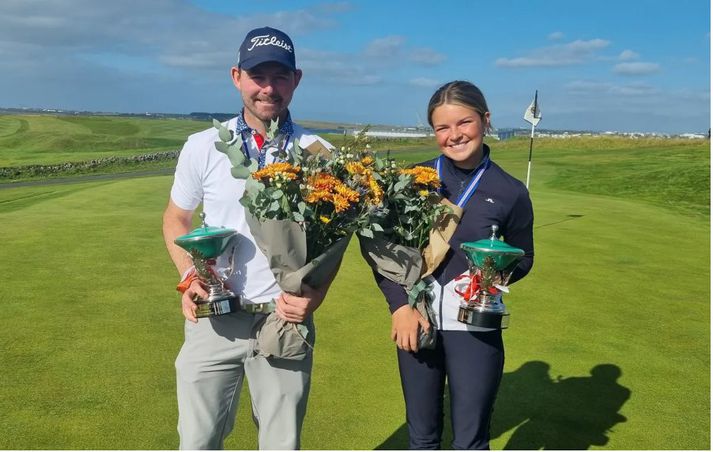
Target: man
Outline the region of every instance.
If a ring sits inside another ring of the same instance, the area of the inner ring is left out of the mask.
[[[259,251],[245,221],[245,212],[239,202],[245,187],[245,181],[232,178],[229,158],[215,148],[214,143],[219,140],[217,129],[212,128],[190,136],[181,151],[169,202],[163,217],[163,234],[170,255],[182,279],[180,284],[182,312],[185,318],[185,341],[176,361],[180,449],[221,449],[225,438],[233,428],[243,377],[248,378],[254,418],[259,429],[259,448],[264,449],[297,449],[309,391],[312,362],[311,353],[303,361],[261,356],[255,349],[255,334],[267,314],[274,311],[284,320],[305,323],[310,330],[308,338],[315,338],[311,314],[320,306],[328,287],[316,289],[304,286],[302,296],[281,293],[264,255]],[[244,107],[239,115],[225,123],[242,142],[244,150],[262,166],[273,161],[278,153],[269,147],[274,143],[283,143],[287,152],[292,150],[294,139],[303,149],[318,142],[325,146],[330,145],[292,122],[288,107],[303,73],[296,68],[293,42],[284,32],[266,27],[249,31],[240,48],[238,65],[230,70],[233,83],[240,92]],[[191,231],[194,210],[202,203],[206,224],[237,229],[240,238],[234,252],[235,269],[227,284],[232,291],[240,295],[240,310],[219,316],[196,318],[195,297],[204,298],[208,295],[195,276],[191,261],[184,251],[173,243],[174,239]],[[269,140],[266,133],[272,120],[278,120],[279,130],[274,140]]]

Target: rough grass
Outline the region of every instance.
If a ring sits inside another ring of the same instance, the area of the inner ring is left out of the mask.
[[[188,135],[208,127],[208,123],[188,120],[160,119],[146,119],[129,117],[59,116],[27,116],[0,116],[0,166],[11,166],[35,164],[47,164],[82,161],[113,155],[120,156],[129,156],[168,150],[179,150]]]

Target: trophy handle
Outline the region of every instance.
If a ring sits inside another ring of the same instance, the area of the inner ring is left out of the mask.
[[[232,236],[228,243],[227,247],[229,250],[228,262],[228,266],[221,273],[220,277],[223,282],[226,281],[233,272],[234,268],[235,256],[235,249],[237,248],[239,236],[237,235]]]

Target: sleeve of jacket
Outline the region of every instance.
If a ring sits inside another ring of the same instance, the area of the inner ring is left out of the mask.
[[[373,271],[375,280],[379,288],[384,295],[389,306],[391,314],[404,305],[408,304],[408,297],[404,288],[400,285],[383,276],[375,271]]]
[[[506,224],[506,229],[503,235],[506,243],[510,245],[524,250],[525,254],[513,272],[509,282],[511,284],[521,279],[527,275],[531,269],[534,263],[534,248],[533,229],[534,215],[531,201],[527,190],[523,185],[515,200]]]

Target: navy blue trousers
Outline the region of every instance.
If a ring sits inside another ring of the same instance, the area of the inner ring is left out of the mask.
[[[453,435],[452,449],[489,449],[489,430],[491,415],[497,392],[503,374],[504,352],[501,330],[491,332],[439,331],[435,350],[421,350],[416,354],[397,349],[398,362],[406,407],[410,449],[440,449],[443,429],[445,384],[448,380]]]

